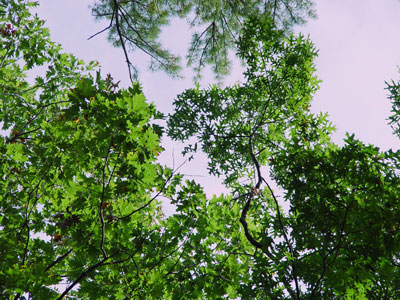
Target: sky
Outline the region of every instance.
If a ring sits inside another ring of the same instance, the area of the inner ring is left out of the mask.
[[[363,142],[377,145],[381,150],[398,149],[400,145],[398,138],[393,135],[387,121],[391,107],[385,89],[385,81],[400,80],[398,69],[400,65],[400,41],[398,33],[400,28],[400,0],[394,0],[319,0],[315,2],[318,19],[309,21],[307,25],[296,28],[296,32],[309,36],[319,50],[319,56],[316,61],[317,75],[322,81],[320,89],[315,96],[312,106],[313,112],[326,112],[337,129],[333,140],[341,145],[346,132],[353,133]],[[111,73],[116,81],[121,80],[122,86],[128,86],[129,82],[127,69],[121,49],[113,48],[106,38],[106,33],[89,40],[87,38],[109,25],[103,22],[95,22],[88,5],[93,1],[79,0],[40,0],[40,7],[36,10],[40,17],[46,20],[53,40],[60,43],[66,51],[74,54],[85,61],[96,60],[100,62],[103,74]],[[181,80],[171,78],[161,72],[151,72],[146,70],[148,58],[141,53],[135,53],[131,56],[133,63],[139,66],[139,78],[147,99],[155,103],[161,112],[171,112],[173,108],[172,103],[175,96],[187,88],[193,87],[192,74],[187,68],[183,74],[185,78]],[[176,20],[162,33],[161,42],[174,52],[184,56],[191,38],[185,20]],[[216,180],[209,180],[204,165],[204,157],[200,157],[196,162],[186,164],[182,171],[193,176],[198,181],[207,186],[207,192],[211,194],[221,192],[221,187]],[[162,158],[169,166],[175,160],[175,167],[184,160],[179,155],[181,145],[169,142],[167,149]],[[225,80],[225,84],[232,84],[242,79],[240,65],[235,63],[231,75]],[[215,81],[210,71],[205,71],[202,86],[206,87]]]

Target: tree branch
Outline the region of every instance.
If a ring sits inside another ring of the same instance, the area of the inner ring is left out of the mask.
[[[279,205],[278,201],[272,189],[266,180],[263,178],[264,183],[265,183],[268,188],[273,199],[275,204],[279,223],[284,236],[285,241],[292,257],[294,258],[294,251],[286,232],[285,227],[282,221]],[[300,299],[300,290],[297,277],[296,267],[294,262],[292,262],[293,276],[295,283],[296,289],[297,299]]]
[[[72,252],[72,249],[71,249],[66,252],[66,253],[59,257],[48,266],[46,267],[45,272],[49,271],[50,269],[65,258]]]
[[[134,210],[130,213],[129,214],[122,217],[118,217],[117,220],[120,220],[128,218],[137,212],[145,208],[151,204],[164,190],[167,184],[171,179],[175,173],[177,171],[186,163],[186,159],[181,165],[179,165],[177,169],[173,171],[169,177],[165,180],[163,185],[158,193],[150,199],[147,203],[140,207]]]
[[[56,300],[60,300],[64,299],[64,295],[65,297],[69,292],[72,289],[84,278],[90,273],[94,270],[100,266],[102,266],[106,260],[107,260],[111,257],[107,257],[105,258],[96,264],[90,267],[85,271],[80,274],[78,278],[67,287],[64,291]]]
[[[99,31],[96,33],[90,36],[87,40],[89,40],[100,34],[109,29],[112,27],[113,20],[115,15],[115,11],[114,9],[111,15],[112,15],[110,22],[110,23],[107,27],[100,31]],[[109,15],[108,13],[107,15]],[[100,16],[99,14],[98,16]]]
[[[104,205],[104,201],[105,191],[108,185],[108,183],[106,186],[106,169],[110,152],[113,142],[113,138],[111,137],[105,160],[102,171],[102,188],[101,201],[99,207],[99,213],[101,224],[101,239],[100,248],[104,258],[108,257],[104,249],[105,233],[104,211],[103,207]]]
[[[338,251],[340,250],[341,241],[343,236],[345,226],[348,212],[348,207],[346,207],[345,215],[342,222],[339,236],[337,245],[331,250],[336,250],[333,262],[328,266],[330,266],[335,262],[338,255]],[[312,300],[317,289],[327,269],[326,262],[327,257],[328,259],[328,255],[327,255],[324,260],[323,263],[323,269],[314,287],[313,288],[310,298],[310,300]]]
[[[131,69],[132,64],[129,59],[128,53],[126,48],[125,43],[123,39],[124,38],[121,32],[121,30],[119,20],[119,6],[117,0],[113,0],[115,6],[114,11],[116,23],[116,27],[119,38],[121,43],[128,68],[129,75],[131,82],[133,79]]]

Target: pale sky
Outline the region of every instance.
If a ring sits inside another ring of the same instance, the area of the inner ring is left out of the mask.
[[[301,31],[309,34],[319,50],[319,57],[317,61],[318,76],[323,80],[321,88],[315,99],[313,107],[316,111],[327,111],[338,130],[336,137],[342,138],[346,131],[355,133],[358,138],[367,143],[372,143],[384,149],[399,148],[398,139],[392,135],[391,127],[386,126],[391,107],[385,89],[385,81],[400,79],[397,66],[400,66],[400,40],[398,36],[400,25],[400,0],[325,0],[317,2],[318,20],[312,21]]]
[[[307,25],[296,29],[304,34],[309,36],[319,50],[319,57],[316,62],[318,76],[322,81],[320,90],[315,97],[312,108],[316,112],[328,112],[329,118],[338,129],[334,136],[337,143],[341,143],[345,132],[355,133],[356,137],[367,143],[372,143],[384,150],[391,148],[398,149],[400,144],[397,137],[393,136],[386,120],[390,113],[390,102],[386,99],[385,81],[400,79],[397,66],[400,66],[400,0],[318,0],[316,4],[318,19],[310,21]],[[53,40],[62,44],[66,52],[74,53],[78,57],[85,60],[99,60],[104,74],[110,73],[125,86],[129,84],[127,71],[122,50],[113,48],[106,40],[106,33],[88,41],[88,37],[107,26],[107,23],[95,23],[87,6],[93,1],[79,0],[40,0],[41,7],[37,10],[40,17],[46,20]],[[140,67],[139,79],[143,87],[146,98],[155,102],[161,112],[171,112],[173,97],[187,88],[193,87],[192,74],[186,70],[184,80],[175,80],[160,72],[154,73],[146,71],[147,57],[140,52],[131,57],[133,62]],[[186,31],[187,26],[184,20],[173,22],[162,36],[163,43],[176,53],[184,55],[191,37]],[[183,160],[179,157],[180,147],[172,144],[163,156],[169,166],[172,162],[172,149],[175,148],[176,165]],[[225,83],[234,83],[242,78],[240,67],[236,64],[231,75]],[[187,166],[184,172],[207,175],[205,169],[193,164]],[[222,191],[220,186],[207,180],[203,183],[208,185],[207,191],[212,194]],[[204,87],[213,82],[213,75],[206,71],[203,82]],[[194,178],[201,182],[203,178]]]

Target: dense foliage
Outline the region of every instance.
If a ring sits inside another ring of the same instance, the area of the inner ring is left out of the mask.
[[[236,44],[238,56],[246,63],[245,83],[228,87],[192,88],[178,95],[175,101],[176,111],[168,117],[166,132],[171,138],[187,142],[186,155],[201,149],[208,157],[209,173],[222,177],[230,193],[207,198],[201,186],[157,162],[163,130],[160,120],[166,118],[147,102],[137,82],[127,89],[120,89],[111,76],[102,76],[95,63],[85,64],[52,42],[42,21],[28,12],[34,4],[24,0],[0,0],[0,118],[4,134],[0,140],[0,298],[5,299],[366,299],[400,299],[399,175],[400,151],[383,152],[348,135],[342,147],[333,143],[330,136],[334,128],[324,114],[316,115],[308,109],[318,85],[313,61],[318,54],[310,40],[278,29],[273,18],[255,16],[247,19]],[[391,121],[395,133],[399,134],[400,83],[387,84],[393,106]],[[176,210],[172,216],[164,216],[161,204],[162,197],[170,199]],[[275,185],[283,192],[283,197],[277,197]]]
[[[315,115],[309,111],[312,94],[316,91],[318,82],[314,75],[313,57],[317,54],[311,43],[300,36],[286,38],[267,21],[252,19],[248,23],[238,44],[238,53],[247,63],[246,84],[222,89],[215,87],[208,90],[191,89],[178,96],[175,102],[176,111],[169,120],[169,134],[176,139],[185,140],[195,135],[209,158],[209,169],[211,173],[225,176],[225,182],[232,190],[236,200],[243,207],[240,218],[245,236],[257,251],[252,260],[251,279],[247,284],[251,291],[246,297],[261,299],[331,299],[340,299],[358,291],[357,300],[364,295],[369,299],[397,299],[399,295],[398,255],[400,249],[398,229],[399,187],[398,166],[399,152],[381,152],[375,147],[364,144],[351,135],[347,136],[344,146],[335,145],[329,138],[333,128],[324,115]],[[284,190],[284,199],[280,201],[271,188],[273,182]],[[398,105],[398,84],[390,87],[394,104]],[[188,154],[198,148],[196,143],[185,148]],[[397,109],[392,119],[397,125]],[[281,209],[281,204],[290,207],[286,211]]]

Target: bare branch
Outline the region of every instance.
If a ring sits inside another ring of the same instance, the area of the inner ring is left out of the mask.
[[[129,59],[128,53],[125,45],[124,38],[124,37],[121,32],[119,16],[119,5],[117,1],[118,0],[114,0],[114,4],[115,6],[114,11],[116,23],[116,27],[121,44],[128,67],[129,76],[131,81],[133,80],[131,69],[132,64]]]
[[[115,17],[115,10],[113,10],[112,14],[110,15],[112,15],[109,26],[108,26],[102,30],[90,36],[87,40],[89,40],[98,35],[111,28],[113,23],[114,15]],[[109,15],[111,14],[106,14]]]

